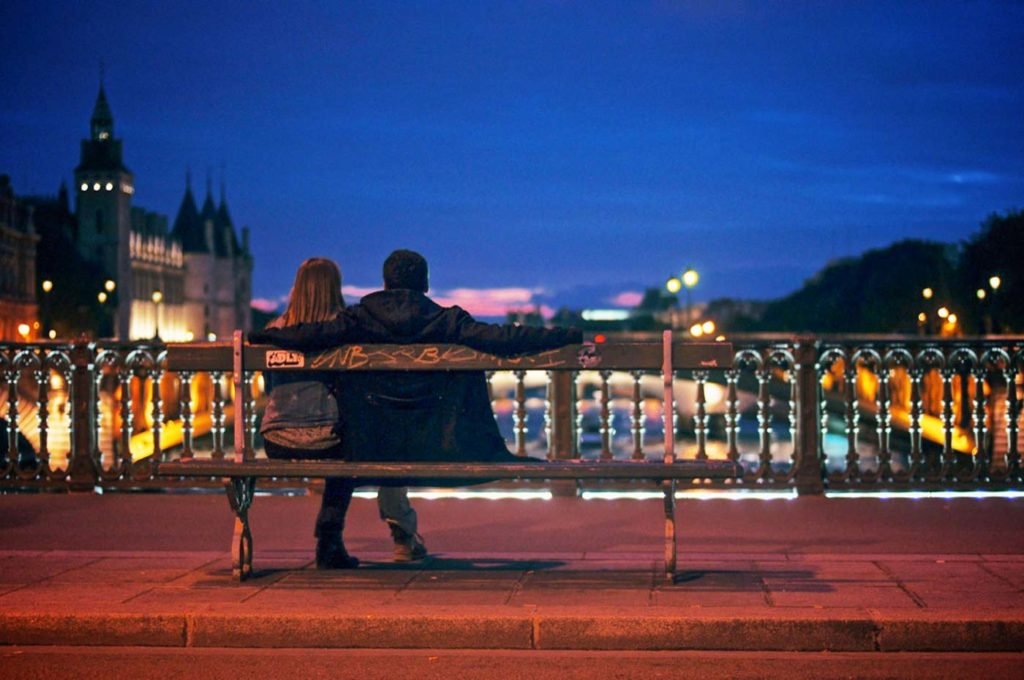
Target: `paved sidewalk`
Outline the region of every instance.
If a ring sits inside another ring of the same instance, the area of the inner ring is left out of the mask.
[[[803,498],[790,500],[680,500],[680,573],[673,583],[665,578],[661,556],[661,503],[656,500],[414,500],[432,557],[415,565],[391,563],[387,533],[371,500],[355,500],[346,537],[350,550],[365,562],[357,570],[324,572],[313,570],[311,528],[318,501],[315,497],[258,497],[253,508],[256,577],[239,585],[231,580],[227,549],[232,520],[223,496],[185,494],[42,495],[0,495],[0,645],[125,645],[187,647],[250,647],[709,650],[1020,652],[1024,647],[1024,505],[1019,500],[966,498],[909,500]]]

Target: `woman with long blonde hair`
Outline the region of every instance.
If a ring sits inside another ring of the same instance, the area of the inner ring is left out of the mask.
[[[335,394],[338,386],[337,375],[329,372],[296,372],[268,371],[264,376],[269,397],[260,430],[268,457],[278,459],[343,459],[338,403]],[[305,260],[297,271],[287,308],[283,314],[268,324],[269,329],[333,320],[345,312],[341,290],[341,272],[331,259],[316,257]],[[328,477],[316,523],[316,566],[321,569],[355,568],[359,560],[348,554],[342,538],[347,510],[354,490],[352,480]],[[381,518],[389,524],[394,535],[396,526],[408,527],[409,531],[402,532],[416,537],[416,512],[410,507],[405,488],[382,488],[377,496]],[[425,547],[419,542],[417,559],[426,555]]]

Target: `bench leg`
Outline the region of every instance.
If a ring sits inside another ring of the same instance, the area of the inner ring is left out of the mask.
[[[255,477],[232,477],[226,481],[225,485],[229,503],[235,514],[235,524],[231,548],[233,577],[240,581],[247,579],[252,573],[252,537],[249,524],[248,511],[253,501],[255,488]]]
[[[675,499],[676,480],[665,480],[663,484],[665,520],[665,556],[666,576],[669,581],[673,581],[675,576],[677,552],[676,542]]]

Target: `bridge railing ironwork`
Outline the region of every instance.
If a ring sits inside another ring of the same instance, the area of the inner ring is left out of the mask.
[[[488,374],[498,425],[514,454],[557,459],[660,459],[664,444],[665,408],[676,409],[674,436],[679,459],[726,459],[741,462],[746,473],[739,489],[794,489],[807,495],[832,490],[1021,489],[1021,405],[1024,395],[1024,337],[938,339],[913,336],[734,336],[732,366],[675,371],[672,404],[665,406],[660,376],[648,368],[610,370],[597,366],[572,371],[512,370]],[[235,387],[229,364],[206,371],[167,371],[166,346],[147,343],[48,342],[0,345],[0,489],[72,489],[163,488],[173,485],[203,486],[204,482],[156,479],[158,462],[189,455],[218,458],[232,453]],[[249,446],[260,452],[259,415],[263,395],[261,374],[247,371],[243,377],[249,417],[242,430]],[[726,482],[695,482],[703,488],[724,486]]]

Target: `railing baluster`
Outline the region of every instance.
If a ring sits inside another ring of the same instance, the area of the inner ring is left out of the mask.
[[[737,368],[730,368],[725,373],[727,385],[727,397],[725,419],[725,428],[727,447],[727,459],[733,462],[739,462],[738,435],[739,426],[738,395],[738,389],[737,385],[740,372]]]
[[[41,358],[37,358],[38,368],[33,372],[38,394],[37,407],[39,426],[39,448],[37,454],[37,467],[22,477],[26,479],[47,479],[50,466],[49,435],[49,398],[50,374]]]
[[[985,385],[988,368],[978,363],[974,371],[975,396],[974,423],[975,449],[975,459],[971,478],[984,482],[990,481],[990,474],[991,452],[987,442],[988,430],[986,412],[986,404]],[[992,414],[994,418],[994,408]]]
[[[119,376],[121,383],[121,432],[119,458],[120,456],[120,469],[125,476],[131,475],[132,455],[130,449],[130,443],[134,427],[134,403],[132,398],[131,387],[133,375],[130,369],[124,367]]]
[[[696,460],[708,460],[707,447],[708,421],[705,387],[708,377],[708,371],[694,371],[693,376],[696,386],[696,399],[694,417],[694,424],[697,449]]]
[[[857,361],[851,357],[844,365],[845,417],[845,432],[847,439],[846,463],[843,476],[846,481],[855,481],[860,479],[859,453],[857,445],[859,430],[859,410],[857,398]]]
[[[246,409],[245,407],[246,448],[254,457],[256,449],[256,440],[258,415],[256,411],[255,384],[256,372],[247,372],[245,378]]]
[[[213,397],[211,415],[212,458],[219,460],[224,458],[225,454],[224,442],[225,436],[225,398],[223,392],[223,385],[224,371],[212,371],[210,375],[212,382]]]
[[[182,426],[182,459],[190,459],[194,457],[193,438],[192,384],[194,374],[190,371],[182,371],[178,373],[179,382],[180,415]]]
[[[575,375],[574,385],[575,407],[574,449],[577,457],[582,457],[584,426],[584,416],[586,409],[586,403],[584,399],[585,393],[585,389],[580,386],[585,372],[581,371]]]
[[[1021,403],[1017,393],[1017,380],[1020,374],[1018,367],[1023,363],[1024,352],[1018,352],[1007,371],[1007,448],[1006,461],[1007,471],[1006,475],[1010,483],[1018,483],[1024,480],[1024,474],[1022,474],[1021,455],[1019,444],[1019,419],[1021,407]]]
[[[601,445],[600,460],[611,460],[613,456],[611,448],[612,439],[614,435],[614,431],[611,421],[611,410],[610,405],[611,401],[610,388],[610,383],[611,371],[600,371],[601,388],[600,409],[600,422],[599,426]]]
[[[909,429],[911,446],[908,478],[912,481],[924,478],[925,474],[925,468],[922,444],[922,430],[921,426],[922,402],[921,387],[924,371],[915,364],[908,372],[911,384],[910,407],[910,418]]]
[[[759,454],[759,465],[756,475],[761,480],[770,481],[775,479],[772,463],[771,442],[770,383],[771,375],[770,368],[766,363],[757,372],[758,389],[757,410],[757,417],[760,447]]]
[[[3,372],[3,377],[7,386],[8,409],[7,414],[7,426],[8,450],[7,459],[3,463],[2,471],[5,478],[17,469],[18,453],[18,434],[19,422],[17,386],[20,373],[15,367],[13,363],[5,363],[6,368]]]
[[[166,353],[165,349],[159,355],[156,360],[151,374],[152,388],[151,408],[153,441],[153,447],[150,462],[150,477],[155,476],[158,463],[163,460],[162,435],[164,422],[163,403],[161,391],[161,385],[164,375],[164,364]]]
[[[631,458],[635,460],[645,460],[643,445],[646,416],[643,409],[642,393],[641,389],[642,371],[634,371],[630,374],[632,378],[632,396],[631,429],[633,449]]]
[[[956,371],[952,368],[946,367],[941,370],[942,386],[942,399],[943,447],[937,480],[946,480],[953,468],[954,462],[953,442],[954,416],[952,386],[952,381]]]
[[[891,411],[892,405],[890,393],[891,388],[892,372],[888,365],[884,363],[879,365],[878,386],[876,399],[878,430],[879,460],[877,475],[879,481],[888,483],[893,480],[891,441]]]
[[[525,380],[526,372],[522,370],[517,370],[514,372],[515,380],[515,407],[513,411],[513,426],[515,438],[516,455],[520,457],[526,457],[527,422],[526,395]]]

